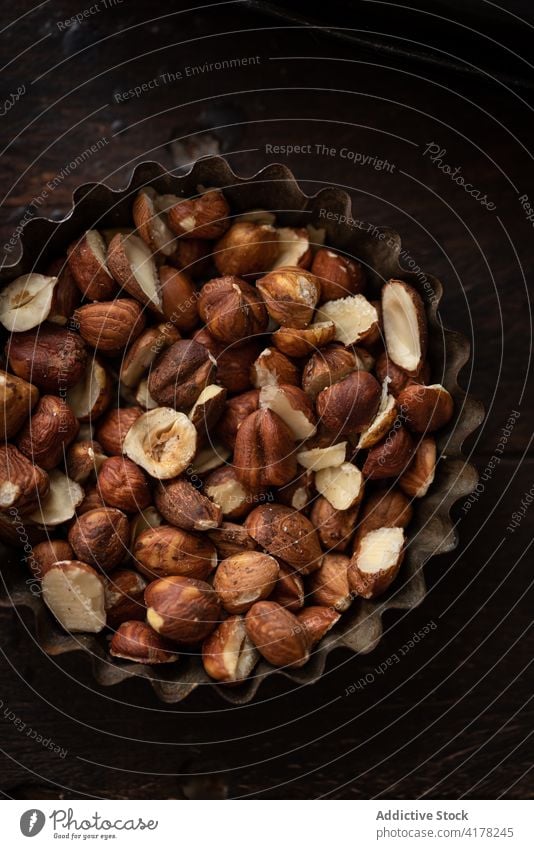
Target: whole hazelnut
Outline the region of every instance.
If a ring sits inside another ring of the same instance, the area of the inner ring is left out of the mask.
[[[108,571],[116,567],[125,560],[129,552],[128,548],[130,533],[128,519],[120,510],[107,507],[99,507],[78,516],[71,527],[68,534],[68,540],[78,558],[82,561]]]
[[[216,594],[210,585],[202,581],[180,576],[172,576],[153,581],[145,591],[145,601],[147,605],[147,622],[160,635],[178,643],[187,644],[195,644],[204,639],[216,626],[220,613],[220,609]]]
[[[132,461],[123,457],[114,456],[104,460],[101,466],[97,481],[97,485],[104,501],[107,505],[117,508],[126,512],[135,512],[148,507],[151,502],[151,493],[148,478],[144,471]]]

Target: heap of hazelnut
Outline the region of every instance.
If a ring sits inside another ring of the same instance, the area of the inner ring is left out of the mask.
[[[432,482],[436,463],[435,433],[453,414],[452,396],[439,384],[428,385],[426,312],[418,292],[401,279],[384,282],[380,301],[368,300],[366,275],[359,262],[321,245],[319,235],[304,228],[280,227],[271,213],[256,211],[232,216],[223,192],[208,189],[186,200],[144,188],[133,202],[134,229],[86,232],[44,273],[29,273],[9,283],[0,294],[0,321],[9,333],[0,377],[1,417],[5,442],[0,449],[0,538],[12,545],[24,545],[25,558],[52,614],[67,632],[109,632],[111,656],[148,664],[176,661],[180,651],[200,652],[207,675],[220,682],[236,682],[250,675],[260,655],[275,666],[303,666],[311,651],[357,598],[373,599],[388,588],[400,569],[413,499],[424,496]]]

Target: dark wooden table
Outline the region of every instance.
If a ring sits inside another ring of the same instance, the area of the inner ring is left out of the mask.
[[[108,690],[94,685],[89,664],[78,657],[46,658],[36,646],[31,621],[24,614],[2,611],[0,739],[3,751],[0,790],[5,797],[204,798],[234,797],[291,798],[533,797],[532,759],[532,552],[534,462],[530,446],[532,417],[530,281],[534,257],[533,222],[527,220],[524,195],[534,204],[531,93],[464,68],[438,68],[429,56],[419,63],[389,49],[366,48],[312,28],[292,27],[247,5],[231,4],[181,14],[164,3],[101,2],[79,23],[64,22],[84,10],[83,4],[61,0],[36,7],[24,2],[4,11],[1,53],[3,114],[0,122],[3,210],[0,243],[8,244],[21,218],[37,213],[60,218],[69,208],[72,189],[88,179],[124,185],[135,162],[153,158],[172,170],[206,152],[223,152],[239,174],[251,174],[274,159],[288,164],[309,193],[326,184],[344,185],[353,196],[355,213],[364,220],[392,226],[403,235],[405,265],[415,262],[444,281],[443,322],[471,338],[473,356],[463,373],[463,385],[485,402],[488,418],[467,447],[484,478],[473,505],[454,508],[461,542],[455,553],[434,558],[426,569],[429,593],[418,610],[387,615],[385,637],[373,654],[361,658],[335,652],[319,685],[296,689],[279,677],[265,683],[255,703],[233,708],[205,689],[175,707],[159,704],[146,682],[133,680]],[[381,668],[422,628],[433,622],[436,627],[382,675]],[[495,469],[487,467],[515,410],[518,414]],[[305,145],[305,151],[286,156],[271,145]],[[483,54],[484,38],[472,33],[474,58]],[[471,185],[470,194],[452,178],[460,174]],[[345,689],[365,678],[366,683],[349,696]],[[45,739],[41,743],[26,735],[28,727]],[[140,85],[140,96],[123,94]],[[382,26],[388,31],[387,5]]]

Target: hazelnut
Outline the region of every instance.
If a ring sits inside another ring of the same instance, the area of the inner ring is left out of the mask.
[[[44,575],[55,563],[65,560],[71,560],[74,555],[73,549],[67,541],[59,539],[48,539],[33,546],[31,557],[30,569],[33,575],[36,579],[41,580]]]
[[[317,397],[316,407],[318,415],[327,429],[338,434],[344,434],[354,432],[360,432],[370,425],[378,410],[381,397],[381,388],[375,378],[369,373],[362,371],[355,371],[337,383],[321,391]]]
[[[268,597],[274,589],[279,575],[279,566],[275,558],[257,551],[243,551],[220,562],[215,574],[213,585],[225,610],[231,614],[244,613],[256,602]]]
[[[107,571],[116,567],[127,558],[130,533],[128,520],[124,513],[119,510],[107,507],[99,507],[79,515],[70,529],[68,535],[68,540],[78,558],[89,564]]]
[[[255,550],[257,545],[248,532],[246,528],[241,525],[229,522],[223,522],[219,527],[207,532],[209,538],[215,547],[219,558],[224,559],[245,550]]]
[[[217,340],[209,334],[205,327],[194,335],[194,339],[205,346],[215,358],[217,363],[217,382],[230,393],[242,393],[250,389],[252,384],[251,375],[251,369],[261,348],[261,344],[255,340],[247,342],[240,340],[228,345]]]
[[[385,592],[397,575],[404,555],[404,533],[401,527],[383,527],[366,533],[359,538],[349,566],[348,573],[349,583],[352,590],[365,599],[375,598]]]
[[[313,354],[316,350],[325,346],[334,340],[336,332],[334,321],[327,320],[314,323],[303,329],[297,329],[289,327],[282,327],[272,334],[272,342],[281,352],[290,357],[300,358]]]
[[[289,267],[276,269],[258,280],[256,285],[259,292],[263,296],[268,313],[277,324],[287,327],[296,328],[306,328],[312,320],[321,292],[319,280],[313,274],[302,269]]]
[[[312,257],[312,251],[310,245],[310,239],[308,231],[305,227],[283,227],[277,228],[279,249],[279,254],[276,260],[272,266],[273,269],[285,267],[298,267],[304,269],[308,269],[311,263]]]
[[[112,239],[108,247],[107,260],[109,269],[116,280],[125,291],[142,304],[161,315],[163,306],[160,282],[155,262],[151,251],[139,237],[133,234],[125,235],[118,233]]]
[[[305,632],[311,647],[315,646],[331,629],[337,622],[340,618],[341,614],[331,607],[319,606],[312,606],[302,609],[297,615],[297,620]]]
[[[35,463],[45,470],[51,470],[60,463],[64,456],[67,447],[77,435],[79,428],[79,424],[73,412],[63,399],[56,396],[45,395],[39,401],[30,419],[20,432],[17,438],[17,446],[19,450]]]
[[[168,217],[169,225],[175,233],[185,239],[219,239],[226,231],[230,225],[229,217],[230,208],[222,192],[217,190],[210,190],[193,199],[177,199],[177,203],[168,209]]]
[[[219,618],[220,609],[216,594],[209,584],[202,581],[175,575],[153,581],[145,590],[145,601],[147,605],[147,622],[160,635],[178,643],[193,644],[202,641],[214,628]]]
[[[58,278],[53,290],[52,302],[50,310],[48,314],[48,321],[63,326],[67,325],[75,310],[79,305],[81,301],[81,294],[77,286],[72,273],[68,265],[66,257],[60,257],[52,262],[47,269],[47,274]]]
[[[315,496],[314,483],[314,477],[311,471],[298,467],[297,472],[297,476],[288,484],[282,487],[277,490],[277,498],[282,504],[300,511],[306,511],[310,506]]]
[[[42,391],[53,394],[59,394],[74,385],[82,378],[86,365],[87,353],[83,340],[72,331],[50,324],[41,324],[38,329],[12,335],[6,346],[6,353],[11,369],[17,376],[34,384]]]
[[[312,265],[312,271],[320,280],[323,301],[331,301],[364,292],[366,284],[365,273],[360,263],[339,254],[327,248],[320,248],[315,255]]]
[[[426,437],[417,445],[413,459],[409,467],[402,475],[399,480],[399,485],[406,494],[412,497],[420,498],[425,496],[434,479],[436,464],[436,443],[434,437]]]
[[[167,525],[161,525],[154,528],[150,528],[140,533],[135,542],[133,550],[133,555],[138,564],[139,571],[151,579],[175,575],[204,579],[208,577],[216,565],[217,559],[214,545],[207,539]]]
[[[37,387],[26,381],[0,369],[0,431],[6,440],[13,437],[19,430],[29,416],[39,397],[39,392]]]
[[[128,407],[126,408],[119,408],[111,410],[101,422],[99,422],[96,437],[98,441],[106,453],[110,455],[121,455],[123,451],[123,443],[126,435],[136,420],[141,416],[143,411],[140,407]]]
[[[260,390],[259,405],[260,409],[267,409],[277,414],[290,430],[294,439],[300,441],[308,439],[316,433],[316,417],[313,405],[308,396],[298,386],[286,385],[267,385]]]
[[[254,412],[258,410],[259,404],[259,391],[254,389],[228,400],[224,411],[217,427],[217,431],[222,441],[229,447],[233,449],[235,445],[236,436],[239,429],[243,422]]]
[[[129,459],[117,456],[113,456],[104,460],[101,466],[97,482],[100,492],[105,503],[111,507],[117,508],[126,512],[135,512],[148,507],[151,502],[151,492],[147,476],[141,468]]]
[[[415,289],[404,282],[399,280],[390,280],[382,287],[382,311],[387,354],[395,364],[411,375],[415,375],[420,368],[426,356],[427,343],[427,328],[424,304],[421,297]]]
[[[147,329],[135,340],[125,355],[121,365],[120,376],[121,384],[130,388],[135,388],[139,383],[159,354],[180,339],[179,333],[173,325],[168,322]]]
[[[388,377],[388,390],[395,398],[407,386],[413,383],[424,383],[429,375],[428,363],[422,363],[416,374],[411,375],[399,366],[397,366],[384,350],[376,360],[375,371],[378,379],[383,383]]]
[[[265,601],[259,601],[248,612],[245,619],[247,634],[262,656],[274,666],[280,666],[299,667],[305,664],[309,658],[309,643],[306,632],[297,619],[290,611],[273,602]]]
[[[376,415],[368,427],[360,433],[356,447],[364,449],[369,448],[382,440],[394,425],[397,415],[397,405],[393,396],[387,394],[387,382],[384,382],[381,401]]]
[[[175,662],[179,657],[172,644],[158,634],[146,623],[137,621],[127,621],[120,624],[111,641],[110,652],[112,656],[138,663],[152,665]]]
[[[13,445],[7,443],[0,447],[0,512],[13,508],[22,513],[27,513],[32,511],[49,490],[49,477],[47,473],[33,463]]]
[[[271,268],[279,253],[278,234],[273,226],[244,221],[234,223],[221,239],[215,243],[214,258],[218,271],[223,275],[233,275],[260,274]]]
[[[251,381],[254,386],[259,389],[265,386],[285,384],[286,385],[298,385],[299,381],[299,370],[291,360],[283,354],[274,348],[265,348],[254,362],[251,368]]]
[[[225,409],[226,391],[224,388],[215,384],[210,384],[201,392],[197,400],[189,413],[189,418],[195,427],[200,438],[203,442],[209,437]]]
[[[221,508],[183,478],[178,478],[159,485],[155,491],[155,504],[162,516],[172,525],[187,531],[197,530],[201,531],[213,529],[221,523],[222,517]]]
[[[107,625],[114,629],[125,622],[133,620],[144,620],[147,612],[144,603],[144,591],[148,582],[134,570],[122,569],[114,571],[112,576],[107,578],[105,588],[105,604]]]
[[[104,580],[92,567],[85,563],[74,560],[58,561],[46,571],[42,580],[42,596],[45,603],[62,627],[69,632],[82,632],[99,633],[106,625]]]
[[[202,660],[205,671],[212,678],[222,683],[232,683],[249,677],[259,658],[259,654],[250,640],[246,632],[245,619],[241,616],[231,616],[219,625],[204,641],[202,647]]]
[[[70,388],[67,393],[67,402],[80,422],[93,422],[103,414],[111,402],[113,394],[113,384],[106,368],[93,356],[87,363],[84,373],[80,381]]]
[[[305,598],[304,583],[302,578],[298,572],[292,571],[287,567],[281,565],[278,579],[274,590],[271,596],[271,600],[292,612],[297,612],[303,607]]]
[[[398,476],[406,470],[411,461],[415,447],[412,437],[402,425],[395,429],[381,442],[373,446],[369,451],[362,470],[365,477],[374,480],[379,480]]]
[[[82,440],[73,443],[67,451],[66,462],[68,476],[74,481],[83,485],[91,478],[95,478],[106,457],[102,450],[101,446],[96,441],[90,440]]]
[[[286,563],[303,574],[309,574],[320,566],[322,555],[321,549],[316,531],[312,524],[302,513],[278,504],[271,504],[257,506],[249,515],[244,523],[249,533],[258,544],[270,554]]]
[[[92,301],[108,300],[116,295],[118,288],[106,264],[106,249],[104,240],[97,230],[88,230],[78,241],[71,244],[67,251],[69,268],[80,291],[85,298]]]
[[[322,447],[314,447],[302,449],[297,455],[298,463],[306,469],[316,472],[322,469],[339,466],[345,461],[347,450],[347,442],[342,442]]]
[[[160,254],[164,257],[171,257],[176,249],[176,240],[175,235],[168,226],[166,216],[160,208],[161,198],[152,187],[144,187],[137,195],[134,201],[132,209],[132,215],[135,225],[138,234],[147,246],[152,254]]]
[[[416,433],[432,432],[442,428],[451,420],[454,410],[454,404],[451,396],[445,388],[439,384],[427,386],[413,384],[408,386],[399,393],[397,401],[409,429]]]
[[[356,354],[339,343],[335,343],[323,348],[312,355],[304,367],[302,377],[302,388],[310,397],[315,398],[324,389],[340,381],[359,368],[359,361]]]
[[[358,535],[384,527],[399,527],[404,528],[411,522],[413,511],[410,500],[403,492],[391,487],[387,487],[374,492],[364,503],[361,513],[358,530]]]
[[[220,342],[231,343],[262,333],[266,330],[268,322],[267,313],[260,297],[254,287],[235,276],[225,276],[208,281],[202,288],[199,295],[198,307],[200,315],[206,324],[206,329],[210,335]]]
[[[195,454],[197,445],[197,434],[194,426],[185,414],[166,407],[159,407],[145,413],[137,418],[125,436],[123,444],[124,453],[153,477],[160,479],[170,479],[182,473],[188,466]]]
[[[225,465],[210,472],[205,480],[205,490],[207,495],[220,509],[225,518],[231,520],[243,518],[252,508],[254,502],[253,498],[237,477],[236,471],[233,466]]]
[[[348,568],[351,558],[339,553],[325,555],[321,567],[310,576],[308,585],[312,603],[331,607],[340,612],[346,611],[352,603],[352,597],[348,579]]]
[[[41,274],[31,273],[17,278],[5,286],[0,293],[0,321],[7,330],[13,332],[21,332],[35,328],[49,317],[58,280],[57,276],[46,276]]]
[[[198,321],[198,294],[190,277],[185,271],[179,271],[168,266],[162,266],[159,271],[162,302],[162,311],[165,318],[181,331],[188,332],[194,328]]]
[[[353,508],[341,510],[334,508],[326,498],[321,496],[313,502],[310,518],[318,533],[323,548],[329,552],[344,552],[348,547],[355,530],[360,506],[358,502]]]
[[[175,343],[158,357],[154,365],[148,380],[148,389],[153,399],[161,406],[172,407],[180,411],[189,410],[197,400],[203,389],[213,381],[216,365],[216,361],[204,346],[192,340],[182,340]]]
[[[106,302],[102,301],[84,305],[76,310],[74,318],[78,325],[80,334],[85,341],[92,347],[106,354],[119,354],[140,335],[145,325],[145,317],[141,306],[135,299],[121,298]]]
[[[380,339],[380,321],[378,312],[375,306],[362,295],[358,294],[323,303],[318,312],[318,317],[323,321],[333,321],[335,326],[334,340],[347,345],[359,344],[371,345]]]
[[[87,487],[85,491],[85,496],[82,501],[78,506],[76,510],[77,515],[80,516],[94,509],[106,506],[101,496],[99,488],[95,485]]]
[[[246,489],[254,493],[270,486],[281,486],[290,481],[296,474],[296,460],[293,450],[293,435],[287,426],[277,414],[266,408],[255,412],[248,416],[238,429],[235,442],[233,463],[237,477]]]
[[[364,482],[362,472],[352,463],[345,462],[338,466],[325,468],[316,472],[315,477],[315,486],[320,495],[324,496],[336,510],[346,510],[358,506],[363,496],[364,488]]]

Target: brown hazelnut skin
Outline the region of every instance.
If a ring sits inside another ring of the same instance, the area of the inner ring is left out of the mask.
[[[53,394],[73,386],[80,381],[84,374],[87,358],[87,351],[83,340],[71,330],[65,329],[53,324],[44,323],[34,330],[12,334],[6,346],[6,354],[12,371],[18,376],[34,384],[43,392]]]
[[[411,521],[413,514],[413,509],[410,498],[399,490],[386,485],[372,494],[364,503],[358,524],[357,534],[355,539],[353,549],[357,545],[359,538],[366,533],[384,527],[398,527],[405,528]]]
[[[225,610],[233,615],[246,612],[255,602],[268,597],[274,589],[279,573],[279,566],[277,562],[272,556],[256,551],[246,551],[228,558],[220,562],[215,574],[213,585]]]
[[[345,510],[338,510],[332,506],[326,498],[320,496],[313,502],[310,518],[317,531],[323,547],[328,552],[344,552],[348,547],[356,527],[360,504]]]
[[[369,449],[362,471],[365,477],[374,480],[380,480],[392,477],[396,477],[406,470],[412,458],[415,448],[414,441],[405,427],[401,426],[390,432],[386,438]]]
[[[109,627],[116,628],[125,621],[138,620],[144,620],[146,613],[144,602],[144,592],[148,582],[138,573],[132,570],[124,569],[116,569],[111,577],[107,579],[105,592],[106,602],[106,622]]]
[[[262,333],[266,330],[268,322],[267,312],[259,294],[253,286],[237,277],[225,276],[208,281],[200,290],[198,305],[199,313],[204,322],[209,333],[219,341],[228,344]]]
[[[70,544],[64,540],[56,539],[58,540],[46,540],[34,546],[29,561],[30,570],[35,578],[40,580],[46,572],[54,563],[65,560],[70,560],[74,558],[74,553]]]
[[[322,302],[334,300],[363,292],[366,286],[366,277],[362,266],[357,262],[334,252],[327,248],[320,248],[315,255],[312,266],[312,272],[321,280]]]
[[[305,631],[311,646],[315,646],[337,622],[341,615],[338,611],[331,607],[313,605],[313,606],[306,607],[297,614],[298,621]]]
[[[33,463],[13,445],[6,443],[0,446],[0,512],[13,508],[23,514],[31,512],[37,507],[41,499],[48,493],[50,485],[48,474]]]
[[[81,561],[108,571],[116,567],[125,560],[128,555],[128,549],[130,534],[129,522],[124,513],[117,509],[106,507],[101,507],[89,511],[77,517],[70,529],[68,535],[68,540],[77,556]]]
[[[292,612],[297,612],[304,606],[305,596],[304,582],[301,576],[287,567],[281,566],[278,580],[275,588],[269,599]]]
[[[188,332],[198,323],[198,297],[194,286],[187,272],[177,270],[168,266],[162,266],[159,271],[162,300],[162,307],[165,318],[181,331]]]
[[[257,410],[259,406],[259,390],[253,389],[233,398],[229,399],[226,403],[225,410],[217,426],[217,432],[220,438],[227,446],[233,450],[238,429],[248,416]]]
[[[204,346],[193,340],[179,340],[159,356],[153,367],[148,380],[148,389],[151,396],[159,405],[187,411],[193,406],[203,389],[213,380],[216,364],[209,352]]]
[[[414,383],[418,384],[427,382],[430,377],[430,369],[428,363],[424,362],[416,375],[411,375],[399,366],[395,364],[385,351],[380,354],[376,361],[375,370],[377,378],[382,384],[386,377],[389,377],[388,391],[395,397],[404,389],[408,386]]]
[[[352,373],[337,383],[322,390],[317,397],[316,405],[318,415],[326,428],[338,434],[343,434],[362,431],[372,422],[378,410],[381,396],[381,387],[377,380],[367,372],[359,370]]]
[[[195,198],[181,200],[168,210],[168,219],[170,228],[179,236],[185,240],[196,239],[214,240],[220,238],[230,226],[230,208],[222,192],[217,190],[212,190],[202,194]]]
[[[80,516],[94,509],[107,506],[104,503],[98,487],[97,488],[96,484],[85,488],[85,497],[77,509],[77,515]]]
[[[89,345],[99,351],[109,354],[119,354],[137,338],[144,328],[146,321],[142,306],[135,300],[131,298],[119,298],[112,301],[91,303],[78,308],[73,316],[78,325],[80,334]]]
[[[17,438],[17,446],[19,450],[35,463],[45,470],[50,470],[54,468],[63,460],[66,449],[75,438],[79,430],[79,423],[71,409],[64,400],[56,396],[46,395],[41,397],[29,420],[20,432]]]
[[[135,462],[123,457],[113,456],[103,461],[97,480],[97,485],[104,501],[108,505],[127,512],[136,512],[149,506],[151,502],[151,491],[147,475]]]
[[[183,530],[165,525],[145,530],[138,535],[133,546],[133,554],[140,572],[150,579],[175,575],[203,580],[207,579],[217,564],[217,557],[214,545],[204,534],[196,535]]]
[[[120,624],[111,641],[110,652],[112,656],[138,663],[153,665],[178,661],[179,656],[170,642],[163,638],[144,622],[136,621],[127,621]]]
[[[99,424],[96,434],[96,439],[108,455],[120,455],[123,453],[122,448],[124,439],[130,428],[143,412],[141,407],[133,406],[135,407],[120,408],[110,411]]]
[[[405,417],[408,428],[418,434],[435,431],[445,426],[451,420],[454,410],[454,402],[447,390],[440,386],[427,386],[414,384],[406,387],[400,392],[397,399],[401,412]]]
[[[203,640],[215,628],[220,616],[220,606],[215,592],[210,585],[202,581],[180,576],[173,576],[154,580],[145,590],[145,600],[147,607],[147,622],[160,635],[180,644],[194,644]]]
[[[273,665],[278,666],[300,667],[306,663],[309,657],[309,642],[306,632],[292,613],[274,602],[266,601],[261,601],[254,604],[247,614],[245,622],[248,636],[265,659]]]

